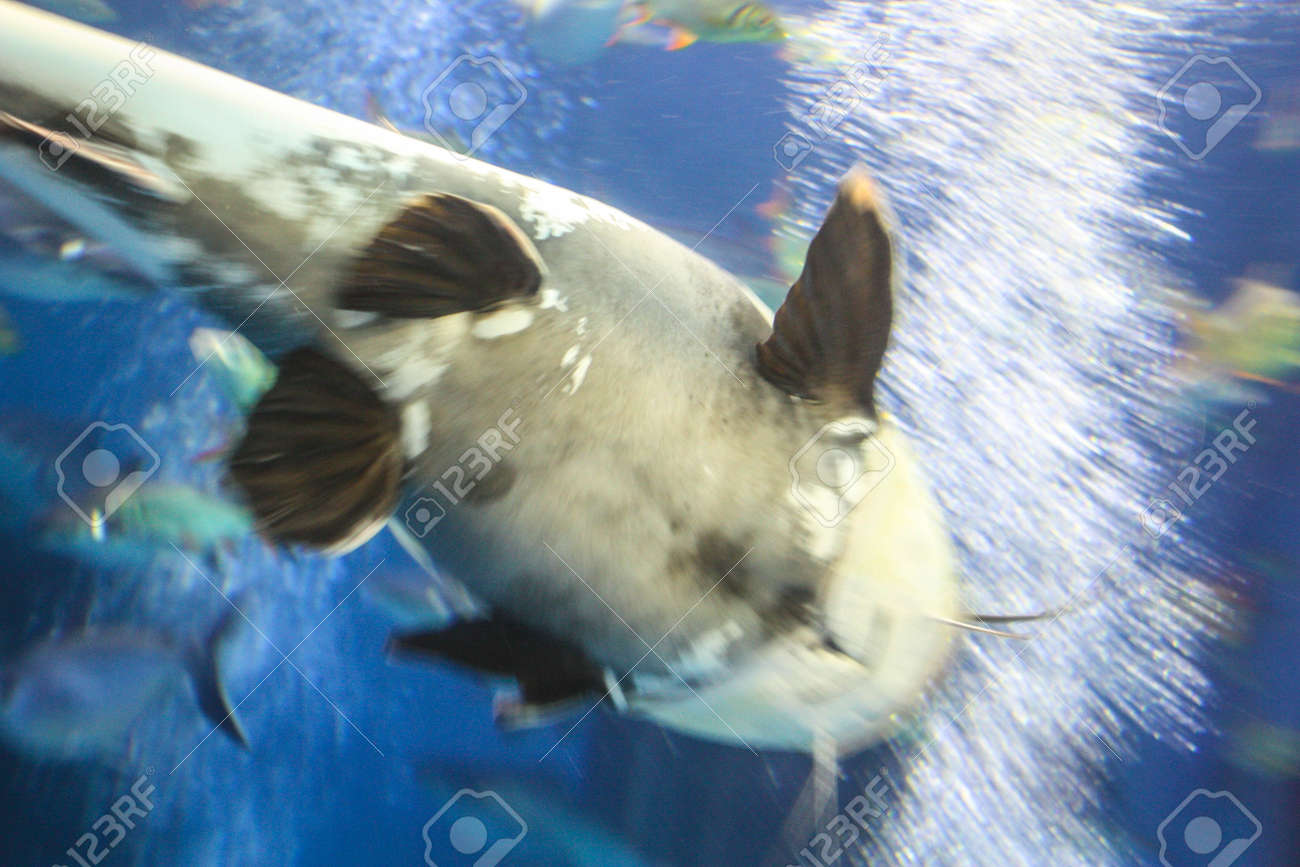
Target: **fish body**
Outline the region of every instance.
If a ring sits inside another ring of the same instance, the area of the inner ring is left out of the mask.
[[[767,43],[783,41],[787,35],[775,13],[763,4],[707,0],[700,2],[679,2],[675,0],[656,0],[652,2],[628,3],[623,0],[544,0],[522,4],[527,12],[529,41],[544,57],[566,63],[581,63],[591,61],[610,45],[618,42],[659,46],[669,50],[678,50],[698,41],[721,43]]]
[[[235,543],[253,534],[253,517],[243,506],[183,484],[156,482],[143,486],[98,524],[92,526],[68,510],[60,509],[56,520],[46,529],[45,542],[56,548],[68,548],[83,552],[94,559],[99,546],[152,553],[171,550],[172,545],[193,552],[209,551],[220,545]]]
[[[517,680],[525,719],[533,712],[602,701],[700,736],[755,747],[808,750],[824,739],[853,750],[887,733],[949,658],[950,622],[962,619],[948,536],[903,432],[874,402],[873,385],[889,331],[893,276],[888,208],[862,173],[846,178],[798,282],[775,318],[737,279],[659,232],[599,202],[298,101],[192,63],[0,1],[0,174],[95,236],[111,240],[158,283],[179,286],[235,324],[280,366],[280,376],[256,407],[229,467],[267,537],[341,553],[362,543],[397,515],[450,575],[470,588],[491,614],[438,633],[399,637],[395,645]],[[41,121],[70,112],[85,89],[131,52],[150,75],[114,117],[74,148]],[[51,136],[70,155],[55,173],[40,163]]]
[[[188,342],[195,361],[215,377],[220,388],[237,408],[245,412],[251,409],[265,392],[273,385],[276,377],[276,368],[263,353],[239,333],[210,328],[197,328],[191,334]]]
[[[674,30],[675,37],[668,47],[672,50],[684,47],[697,40],[716,43],[764,43],[781,42],[788,36],[775,13],[762,3],[738,3],[725,0],[649,0],[638,5],[644,18],[664,24]]]
[[[1222,403],[1251,399],[1259,389],[1253,383],[1287,387],[1285,382],[1300,369],[1300,295],[1262,279],[1240,278],[1227,300],[1212,310],[1188,310],[1185,331],[1185,354],[1181,370],[1195,391],[1213,401]]]
[[[216,670],[217,645],[230,624],[228,617],[217,630],[208,646],[191,650],[145,630],[116,627],[92,629],[76,635],[61,636],[41,642],[4,667],[0,680],[0,736],[33,756],[66,759],[106,756],[123,749],[133,727],[148,710],[156,708],[173,692],[189,681],[199,704],[213,723],[241,745],[247,742],[230,710]]]

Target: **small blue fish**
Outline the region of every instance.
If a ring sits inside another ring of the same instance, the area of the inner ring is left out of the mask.
[[[173,546],[197,553],[206,553],[219,546],[238,543],[253,533],[253,516],[242,506],[184,484],[158,482],[143,486],[106,519],[91,526],[68,509],[57,509],[45,525],[41,536],[42,544],[52,550],[64,552],[91,562],[122,562],[147,561],[160,551],[168,551]]]
[[[195,329],[188,341],[191,352],[197,363],[204,366],[241,413],[249,411],[276,380],[277,370],[274,364],[245,338],[236,332],[203,327]]]
[[[56,637],[34,646],[0,673],[0,735],[17,748],[37,758],[75,759],[110,755],[122,749],[137,721],[188,680],[198,705],[209,721],[242,747],[248,747],[247,739],[231,708],[220,679],[217,661],[218,650],[237,615],[233,612],[222,621],[204,646],[186,647],[156,634],[123,627],[91,629],[77,635]]]

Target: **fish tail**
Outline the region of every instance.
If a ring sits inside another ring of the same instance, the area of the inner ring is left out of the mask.
[[[218,622],[201,647],[195,649],[190,662],[190,672],[199,708],[209,722],[243,749],[249,749],[249,742],[242,726],[236,715],[236,707],[231,705],[221,674],[220,660],[223,649],[244,617],[232,601],[230,609]]]

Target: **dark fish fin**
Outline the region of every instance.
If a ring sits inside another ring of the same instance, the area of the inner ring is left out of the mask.
[[[128,192],[176,203],[186,202],[193,196],[182,182],[161,163],[113,142],[108,131],[91,138],[85,138],[49,128],[20,118],[8,112],[0,111],[0,142],[12,142],[29,147],[45,161],[47,166],[66,173],[64,177],[120,199]]]
[[[758,347],[758,365],[762,376],[791,395],[850,411],[874,412],[874,382],[881,365],[891,326],[893,261],[890,236],[882,211],[883,203],[875,185],[863,169],[855,168],[844,180],[822,226],[811,244],[802,274],[775,315],[773,334]]]
[[[282,360],[276,383],[260,400],[250,415],[246,433],[230,459],[229,473],[247,499],[260,531],[274,541],[307,545],[336,552],[352,550],[380,530],[397,505],[404,468],[400,416],[349,368],[313,348],[296,350]]]
[[[507,215],[495,208],[448,194],[425,194],[408,201],[401,213],[377,234],[366,249],[359,254],[339,290],[338,306],[344,309],[373,312],[396,318],[431,318],[460,312],[489,310],[508,300],[535,295],[542,278],[541,258],[530,240]]]
[[[565,704],[604,691],[604,673],[576,646],[499,615],[484,620],[462,621],[440,630],[394,636],[389,643],[390,650],[436,657],[491,677],[512,678],[519,684],[520,706],[537,710]]]
[[[230,702],[220,671],[220,657],[222,648],[242,619],[242,615],[233,607],[224,615],[210,634],[203,646],[196,649],[191,664],[191,675],[199,708],[206,718],[219,730],[245,750],[249,749],[249,742]]]

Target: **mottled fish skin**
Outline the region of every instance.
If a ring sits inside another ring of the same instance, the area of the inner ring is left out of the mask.
[[[604,204],[273,93],[160,52],[149,61],[153,76],[99,129],[92,144],[109,144],[102,166],[129,154],[138,166],[126,174],[72,164],[50,173],[27,147],[0,143],[0,174],[92,232],[115,242],[157,281],[188,288],[271,355],[313,342],[349,367],[401,413],[410,487],[397,516],[451,478],[483,436],[515,418],[519,439],[423,540],[439,564],[495,608],[578,642],[594,661],[669,696],[655,712],[669,717],[696,700],[684,685],[760,684],[763,665],[796,680],[808,665],[829,675],[809,684],[775,730],[761,718],[734,722],[753,742],[809,749],[812,708],[848,701],[824,726],[872,735],[942,662],[947,639],[926,615],[959,617],[946,539],[918,475],[902,465],[874,496],[838,527],[821,527],[791,494],[790,460],[828,420],[822,409],[793,399],[757,373],[754,347],[771,333],[771,313],[736,279],[671,239]],[[499,209],[530,238],[546,269],[540,293],[490,311],[411,321],[335,309],[333,292],[354,258],[413,198],[435,191]],[[130,48],[129,44],[0,1],[0,112],[52,124]],[[837,578],[870,585],[866,570],[900,568],[897,559],[867,550],[854,553],[871,567],[843,559],[852,539],[890,520],[890,508],[923,510],[934,523],[905,544],[924,578],[904,591],[886,583],[877,594],[902,613],[877,649],[901,670],[892,679],[824,646],[828,630],[866,648],[875,590],[851,596],[854,610],[826,610]],[[734,714],[779,701],[789,682],[735,698]],[[684,710],[677,723],[700,734],[730,738],[714,721]],[[869,421],[898,455],[907,447],[887,419]],[[50,65],[49,51],[66,44],[59,67],[33,80],[29,70]]]

